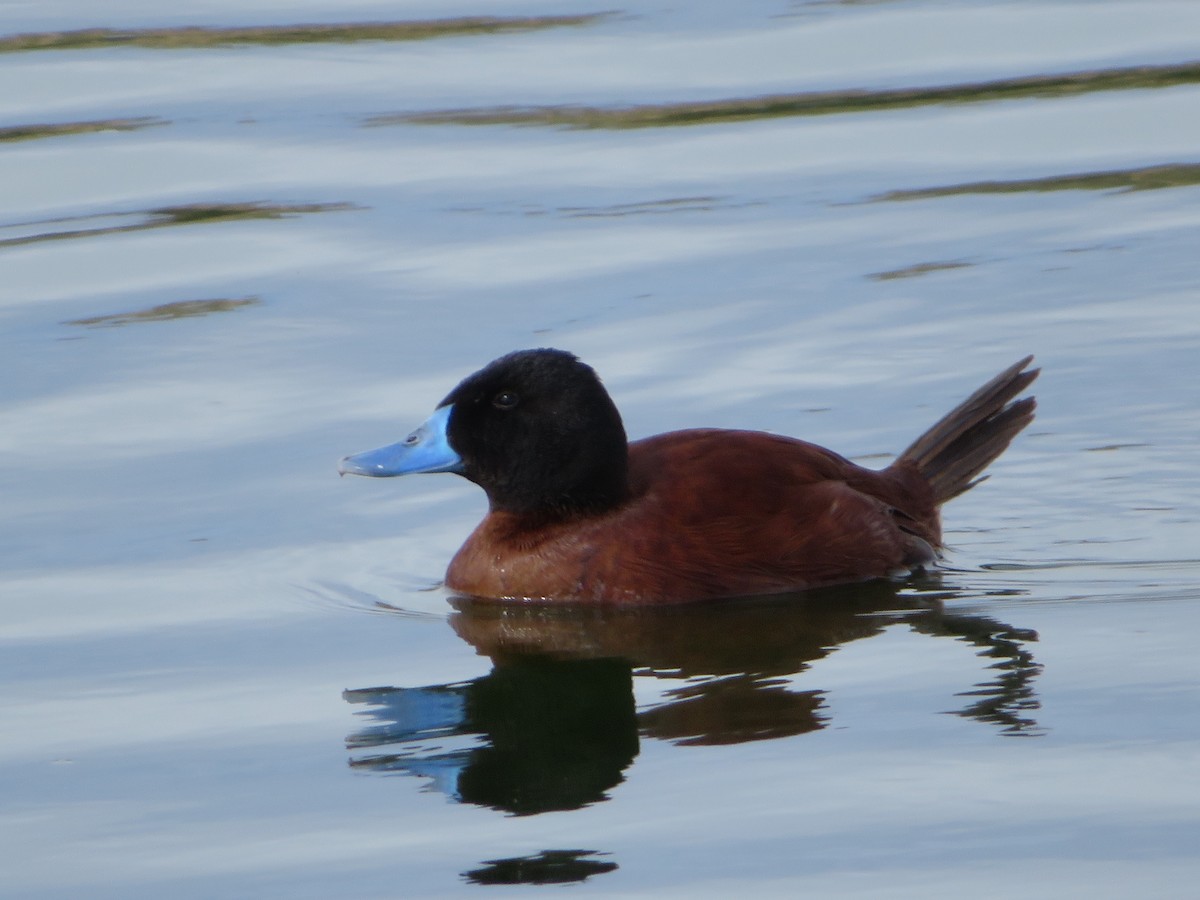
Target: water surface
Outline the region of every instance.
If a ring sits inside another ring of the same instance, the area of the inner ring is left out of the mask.
[[[1198,626],[1200,287],[1194,253],[1200,231],[1200,8],[1188,3],[716,3],[569,8],[548,3],[210,2],[181,9],[126,3],[5,4],[0,47],[0,353],[0,794],[0,863],[7,893],[23,897],[430,897],[477,893],[498,884],[564,884],[602,896],[1186,896],[1200,873],[1200,680],[1191,636]],[[1039,418],[978,487],[947,507],[948,567],[932,578],[799,598],[654,613],[584,614],[453,604],[439,585],[445,563],[484,510],[482,495],[452,475],[386,482],[334,477],[340,455],[400,438],[465,374],[513,348],[542,345],[572,349],[601,371],[634,436],[696,425],[757,428],[802,436],[879,466],[967,392],[1027,352],[1041,363]]]

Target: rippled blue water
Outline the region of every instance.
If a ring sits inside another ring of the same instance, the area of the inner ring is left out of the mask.
[[[495,883],[558,882],[601,896],[1188,896],[1200,872],[1200,680],[1192,636],[1200,625],[1197,383],[1200,379],[1200,6],[1176,2],[635,4],[585,23],[395,40],[149,47],[113,34],[100,47],[21,49],[8,37],[85,28],[158,29],[577,14],[548,3],[210,2],[177,8],[128,2],[0,3],[0,810],[0,894],[24,897],[430,897],[478,892]],[[602,373],[634,436],[698,424],[793,433],[878,465],[985,378],[1030,351],[1043,367],[1038,422],[993,468],[993,479],[947,507],[948,567],[938,579],[799,602],[603,618],[453,610],[439,584],[445,563],[485,508],[479,491],[451,475],[387,482],[334,477],[338,456],[400,438],[463,376],[504,351],[543,344],[575,350]],[[554,658],[495,667],[488,655],[515,642]]]

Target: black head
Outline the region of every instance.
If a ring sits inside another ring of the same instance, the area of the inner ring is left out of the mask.
[[[594,371],[570,353],[550,348],[511,352],[466,379],[445,398],[441,405],[453,404],[447,430],[448,442],[463,460],[462,474],[485,489],[493,510],[558,517],[608,509],[620,503],[626,493],[627,441],[620,415]]]

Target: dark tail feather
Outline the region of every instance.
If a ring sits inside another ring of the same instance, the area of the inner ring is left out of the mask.
[[[1036,402],[1033,396],[1013,401],[1039,375],[1040,369],[1025,370],[1034,357],[1028,356],[992,379],[929,429],[900,455],[896,463],[912,463],[929,482],[939,505],[964,492],[983,480],[979,475],[1033,419]]]

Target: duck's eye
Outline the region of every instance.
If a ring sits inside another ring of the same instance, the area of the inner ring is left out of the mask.
[[[496,408],[505,410],[514,408],[517,404],[519,399],[518,395],[514,392],[509,390],[505,390],[500,392],[493,397],[492,403]]]

